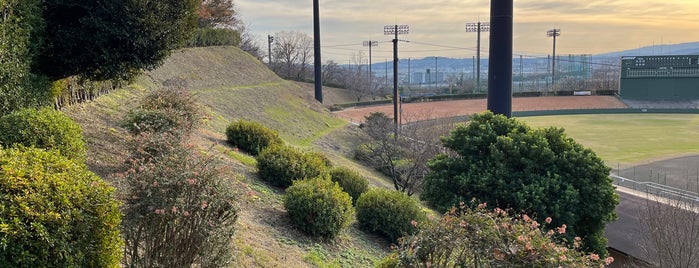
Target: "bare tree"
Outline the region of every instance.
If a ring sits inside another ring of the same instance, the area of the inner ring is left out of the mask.
[[[275,34],[275,45],[273,49],[273,56],[279,64],[279,66],[275,66],[274,71],[287,78],[300,77],[305,71],[306,66],[312,58],[311,51],[311,46],[312,38],[306,34],[294,31],[290,32],[284,31]]]
[[[240,40],[239,48],[244,51],[250,54],[259,60],[263,60],[264,55],[263,51],[259,45],[256,41],[256,36],[249,31],[247,25],[240,23],[236,26],[236,30],[240,33],[241,42]]]
[[[643,246],[646,251],[647,259],[656,261],[659,267],[673,267],[682,268],[699,267],[699,204],[693,200],[673,200],[655,197],[648,199],[645,211],[641,211],[641,224],[647,232],[643,242]]]
[[[398,137],[394,136],[394,127],[393,120],[382,113],[373,113],[365,118],[365,123],[361,126],[370,141],[359,147],[356,155],[359,159],[383,172],[391,178],[395,189],[411,195],[420,190],[425,177],[428,172],[427,162],[443,150],[440,140],[440,136],[444,136],[453,128],[454,120],[446,119],[439,121],[424,121],[432,118],[428,112],[420,114],[411,114],[403,117],[404,124]]]

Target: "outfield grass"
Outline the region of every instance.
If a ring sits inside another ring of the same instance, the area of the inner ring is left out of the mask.
[[[557,116],[523,117],[519,119],[535,127],[555,126],[564,128],[569,137],[592,149],[606,162],[611,165],[622,164],[640,164],[652,161],[686,155],[695,155],[699,153],[699,115],[669,114],[625,114],[621,115],[577,115]]]

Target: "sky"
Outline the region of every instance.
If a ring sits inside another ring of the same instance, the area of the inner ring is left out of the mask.
[[[539,56],[552,54],[552,39],[546,35],[547,29],[561,29],[561,35],[557,39],[557,55],[578,54],[596,54],[637,48],[645,46],[699,41],[699,0],[693,0],[526,0],[514,0],[514,53],[518,55]],[[321,44],[323,62],[331,59],[341,63],[346,63],[359,53],[368,54],[368,47],[363,47],[362,42],[370,40],[379,41],[379,46],[372,49],[372,57],[375,62],[392,58],[392,37],[383,35],[383,26],[388,25],[409,25],[411,32],[398,38],[407,41],[399,44],[400,58],[419,58],[431,56],[470,58],[476,55],[477,34],[465,32],[465,24],[471,22],[489,22],[490,0],[319,0],[321,23]],[[313,36],[313,0],[235,0],[239,14],[266,52],[267,36],[283,31],[296,31]],[[481,33],[482,57],[487,58],[489,33]]]

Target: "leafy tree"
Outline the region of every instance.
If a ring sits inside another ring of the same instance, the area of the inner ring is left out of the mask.
[[[79,1],[71,0],[44,0],[43,17],[46,25],[42,48],[39,53],[35,66],[36,70],[53,78],[62,78],[74,75],[82,75],[93,80],[102,80],[118,78],[129,78],[142,69],[151,69],[157,67],[169,54],[171,50],[181,47],[191,36],[192,32],[196,26],[197,10],[200,0],[151,1],[143,0],[125,0],[121,1],[105,0]]]
[[[583,238],[585,250],[606,254],[606,239],[603,234],[605,223],[617,218],[614,210],[619,201],[609,176],[609,169],[593,151],[584,147],[565,135],[564,131],[558,128],[532,129],[520,121],[487,112],[474,115],[469,124],[459,126],[452,131],[451,136],[443,139],[444,146],[454,151],[452,155],[442,154],[428,164],[432,171],[425,180],[422,198],[443,211],[460,202],[475,199],[493,206],[510,208],[517,212],[533,215],[547,215],[553,218],[555,225],[567,224],[569,231],[565,234],[569,242],[576,236]]]
[[[199,28],[210,28],[219,27],[224,28],[236,26],[240,22],[235,15],[236,15],[235,6],[232,0],[202,0],[199,9],[197,21]]]
[[[43,78],[30,73],[30,67],[42,42],[40,38],[44,24],[41,18],[41,0],[1,0],[0,5],[0,116],[21,108],[36,107],[47,103],[48,99],[47,83],[41,84]]]

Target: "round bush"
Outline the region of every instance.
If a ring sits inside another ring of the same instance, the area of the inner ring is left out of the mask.
[[[39,110],[33,109],[23,109],[4,116],[0,118],[0,145],[6,147],[10,147],[14,144],[19,144],[29,147],[34,147],[51,150],[59,150],[60,154],[70,159],[81,160],[85,159],[86,153],[86,147],[83,137],[81,127],[70,118],[61,112],[50,108],[43,108]]]
[[[194,127],[199,120],[200,115],[199,111],[199,107],[194,96],[190,95],[187,91],[179,89],[159,89],[147,95],[142,101],[140,108],[148,110],[167,110],[172,111],[181,117],[186,122],[191,123],[191,127]]]
[[[128,112],[121,126],[128,130],[131,134],[136,135],[146,132],[165,133],[176,133],[180,128],[183,123],[178,117],[177,115],[164,110],[154,110],[136,109]]]
[[[311,179],[294,181],[292,186],[287,189],[284,199],[284,203],[285,207],[293,221],[301,230],[311,235],[326,238],[333,238],[349,225],[354,215],[354,209],[352,205],[350,196],[346,193],[334,182],[326,178],[320,177]]]
[[[330,170],[331,179],[339,184],[340,187],[352,197],[353,204],[356,204],[357,199],[365,192],[368,191],[368,180],[360,175],[356,172],[348,168],[344,167],[337,167]]]
[[[122,126],[132,134],[136,135],[146,132],[172,133],[176,138],[187,135],[192,132],[198,123],[199,116],[198,107],[195,99],[184,90],[170,89],[160,89],[149,94],[142,100],[139,108],[129,111],[122,122]]]
[[[0,149],[0,249],[0,267],[119,267],[122,254],[123,243],[119,234],[120,217],[119,204],[113,197],[114,190],[84,166],[60,155],[56,152],[18,146],[10,149]]]
[[[361,227],[371,232],[378,232],[388,237],[391,241],[395,241],[402,236],[414,233],[417,229],[415,223],[423,222],[426,215],[422,212],[417,200],[413,199],[404,193],[398,191],[376,188],[378,189],[372,189],[360,196],[356,203],[357,219]]]
[[[288,146],[280,146],[279,145],[269,147],[263,150],[257,158],[257,164],[260,176],[274,186],[286,188],[290,186],[294,180],[314,178],[328,173],[328,168],[323,158],[319,157],[319,154],[313,153],[307,153],[303,152],[298,149]]]
[[[276,131],[272,130],[257,122],[244,120],[239,120],[231,123],[227,126],[226,131],[227,140],[230,144],[239,148],[253,155],[257,155],[264,149],[272,145],[281,145],[283,142]]]

